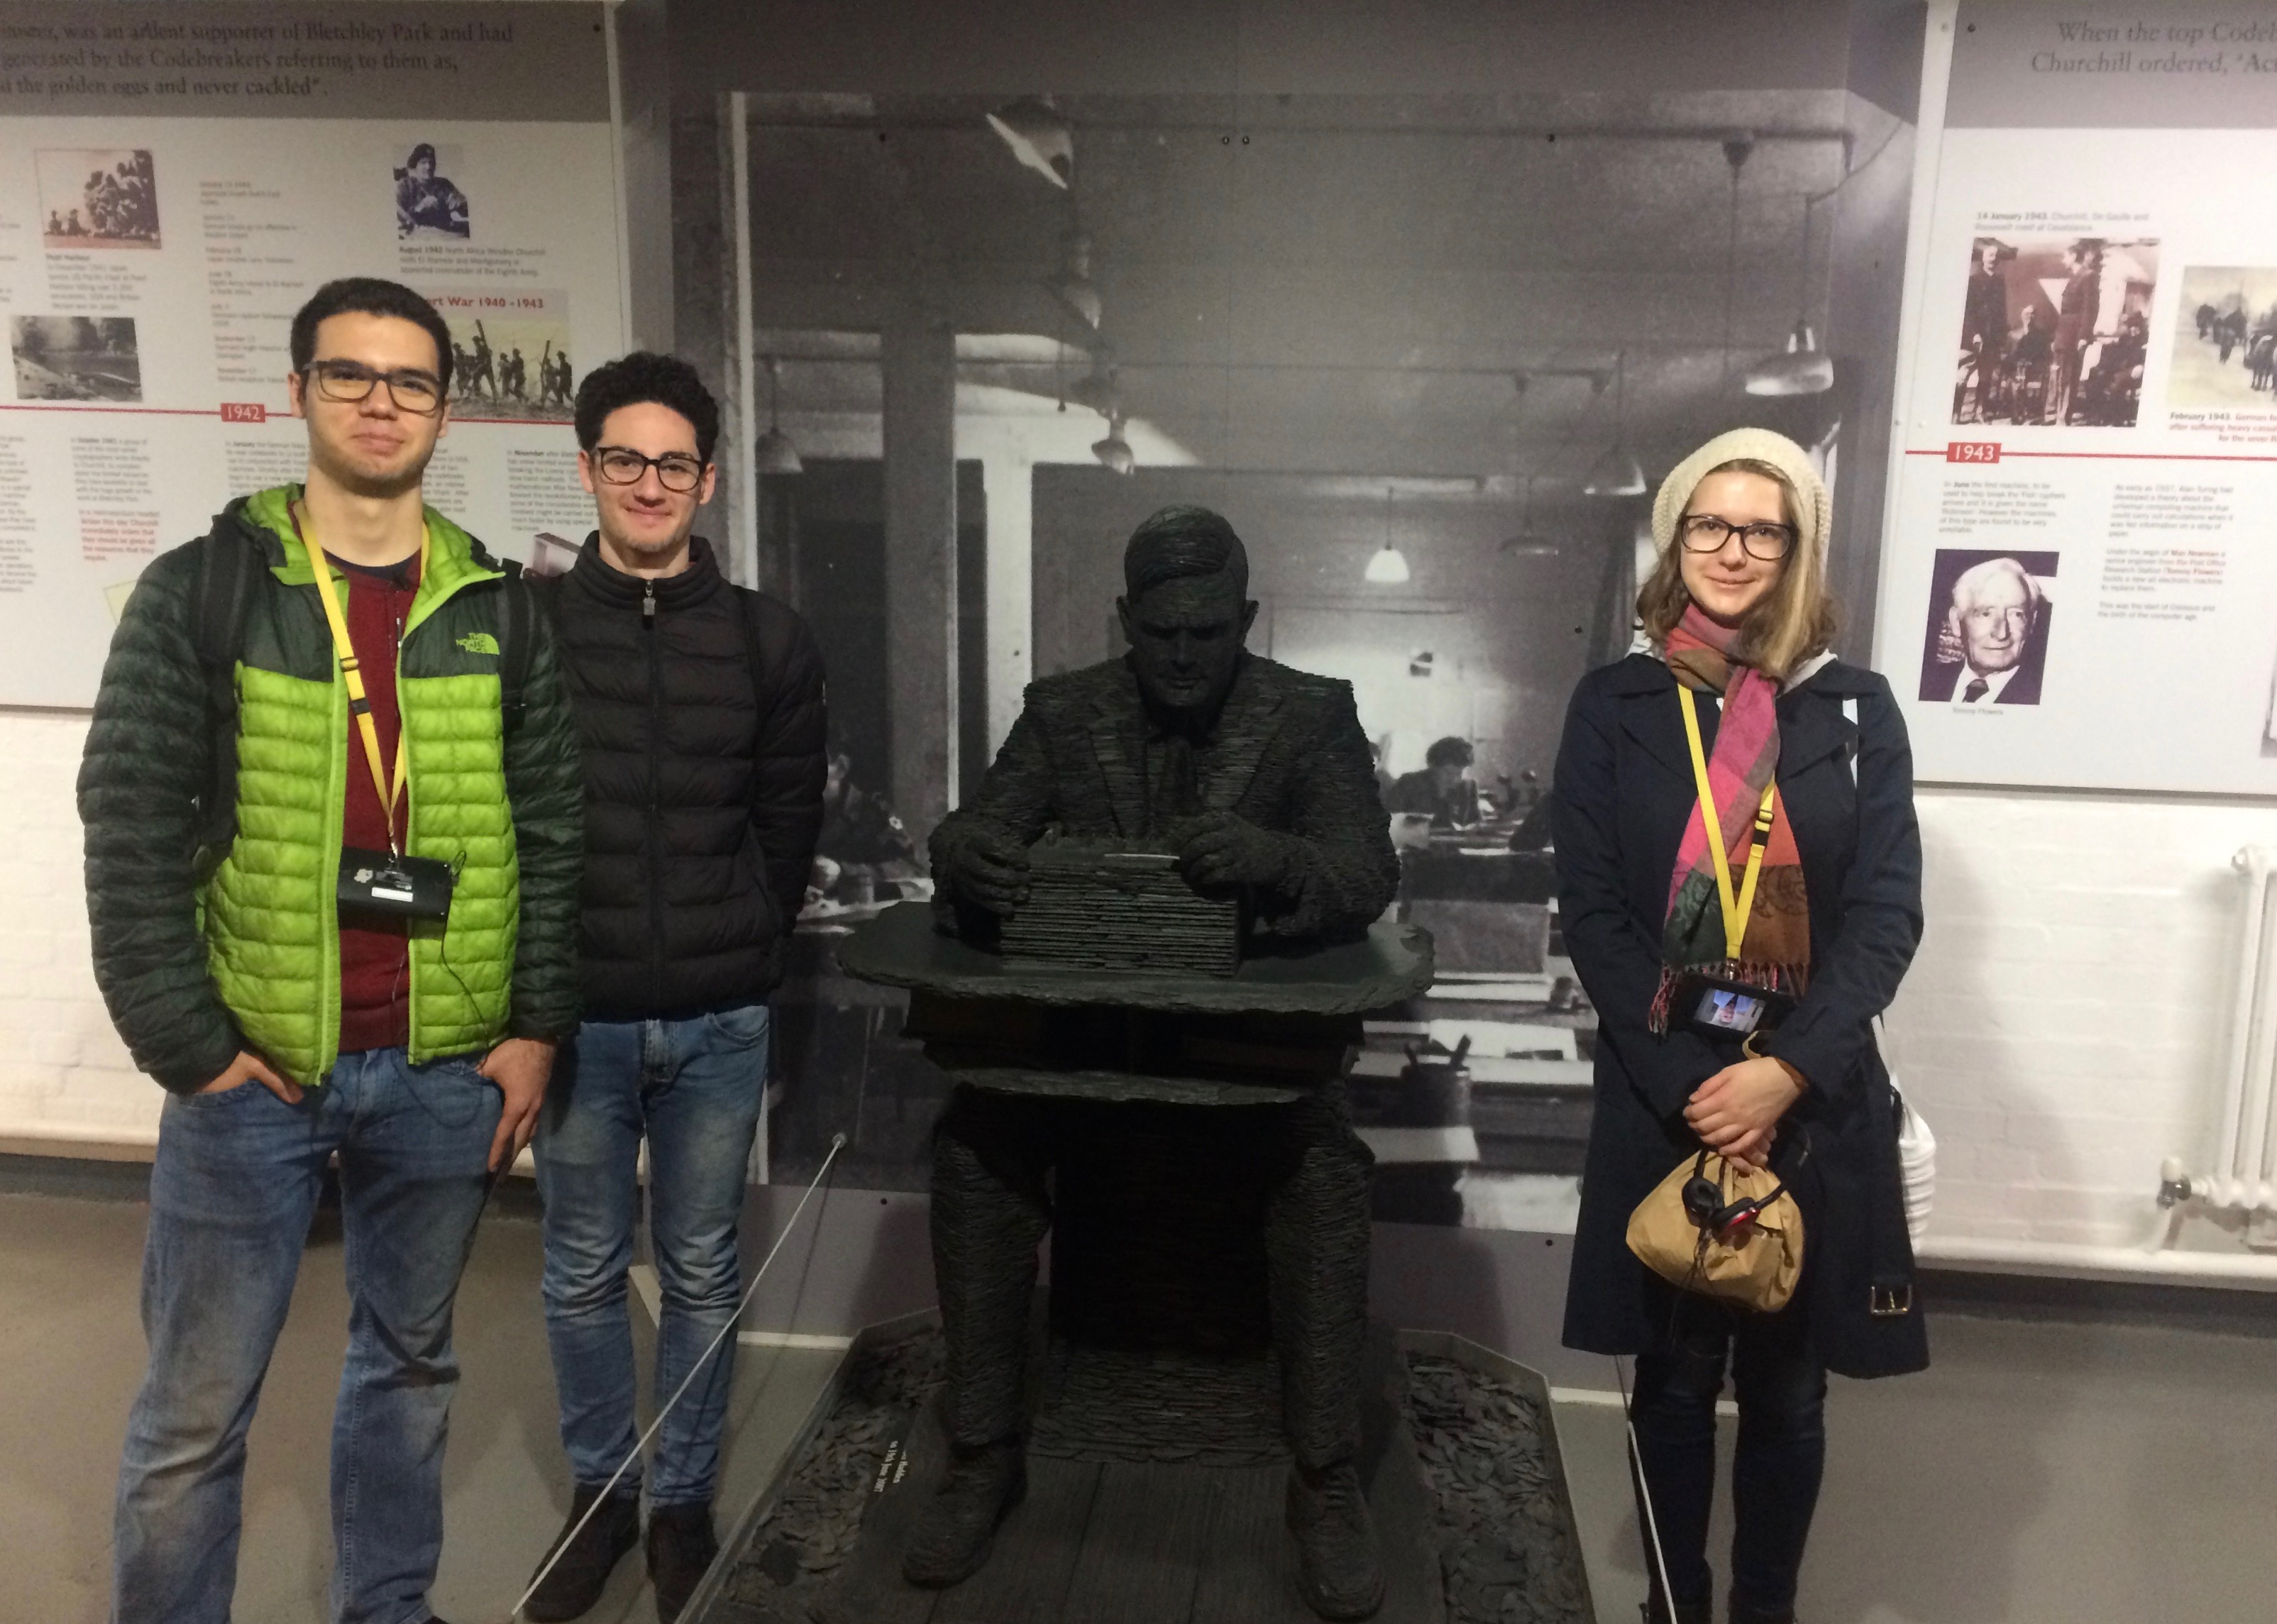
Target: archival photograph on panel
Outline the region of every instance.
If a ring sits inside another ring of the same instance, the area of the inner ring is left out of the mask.
[[[1990,233],[1971,241],[1954,388],[1953,421],[1959,424],[2133,427],[2137,421],[2159,249],[2159,240],[2076,235],[2039,236]]]
[[[2052,597],[2060,555],[2053,551],[1939,550],[1935,553],[1918,698],[1970,708],[2039,705],[2052,615]]]
[[[25,400],[136,402],[142,399],[136,326],[131,316],[19,316],[11,317],[10,339],[17,400]]]
[[[45,149],[35,151],[35,168],[44,247],[52,249],[103,248],[156,249],[162,245],[153,154],[143,149]]]
[[[2184,269],[2167,385],[2167,406],[2182,408],[2211,408],[2277,410],[2277,267],[2193,267]]]
[[[410,147],[397,161],[393,172],[397,237],[402,240],[468,240],[471,235],[468,197],[450,177],[461,170],[461,149],[451,145],[438,146],[423,141]]]
[[[575,385],[568,347],[570,325],[567,295],[560,291],[515,290],[471,292],[424,290],[445,318],[453,339],[453,361],[451,393],[453,416],[473,420],[567,421],[573,413]]]
[[[907,996],[844,974],[834,949],[887,907],[930,896],[927,838],[950,805],[971,800],[1033,681],[1120,659],[1125,542],[1159,508],[1195,503],[1225,515],[1246,548],[1255,655],[1351,684],[1402,873],[1393,918],[1433,934],[1438,986],[1369,1018],[1347,1085],[1383,1218],[1508,1229],[1569,1227],[1588,1126],[1598,1021],[1560,934],[1548,809],[1566,702],[1582,675],[1631,646],[1639,549],[1657,479],[1710,435],[1744,422],[1783,431],[1829,467],[1868,427],[1834,382],[1886,359],[1828,345],[1832,263],[1851,255],[1902,263],[1912,126],[1845,90],[1721,87],[1626,97],[1610,111],[1599,87],[1510,97],[1290,95],[1240,103],[1206,95],[753,95],[747,100],[759,583],[797,606],[832,658],[826,824],[776,1009],[776,1090],[767,1140],[773,1178],[811,1178],[839,1132],[850,1137],[833,1177],[862,1188],[924,1190],[948,1079],[903,1032]],[[1837,497],[1878,513],[1878,442],[1841,460]],[[731,310],[735,254],[707,272]]]

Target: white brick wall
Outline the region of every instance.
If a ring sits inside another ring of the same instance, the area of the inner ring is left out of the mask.
[[[2247,804],[1945,790],[1922,794],[1928,926],[1922,950],[1892,1017],[1892,1054],[1907,1092],[1930,1119],[1941,1142],[1937,1236],[2094,1244],[2128,1242],[2147,1233],[2160,1159],[2180,1154],[2202,1171],[2214,1150],[2216,1082],[2226,1036],[2243,886],[2229,859],[2245,843],[2277,843],[2277,809]],[[0,1140],[60,1137],[147,1143],[155,1138],[161,1093],[133,1070],[103,1010],[89,969],[73,782],[88,724],[80,715],[0,713]]]
[[[83,713],[0,711],[0,1140],[73,1139],[132,1144],[154,1142],[163,1094],[133,1065],[106,1017],[92,974],[82,881],[82,847],[73,788],[88,724]]]
[[[2246,843],[2277,844],[2277,810],[2260,804],[2078,795],[1944,790],[1921,793],[1927,926],[1922,949],[1891,1017],[1892,1049],[1903,1087],[1931,1123],[1940,1143],[1935,1235],[2087,1245],[2133,1244],[2151,1233],[2160,1160],[2176,1154],[2202,1171],[2211,1160],[2245,890],[2229,859]]]

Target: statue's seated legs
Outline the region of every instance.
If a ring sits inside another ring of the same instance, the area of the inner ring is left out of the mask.
[[[1001,1094],[959,1086],[938,1131],[931,1232],[948,1362],[942,1416],[952,1453],[946,1482],[914,1529],[903,1567],[911,1582],[944,1586],[967,1577],[985,1562],[994,1529],[1024,1491],[1022,1456],[1030,1318],[1039,1247],[1053,1220],[1047,1176],[1057,1166],[1063,1178],[1113,1147],[1132,1107]],[[1209,1110],[1211,1137],[1263,1188],[1264,1260],[1272,1332],[1283,1374],[1283,1422],[1292,1457],[1288,1511],[1307,1602],[1328,1618],[1365,1618],[1380,1602],[1383,1582],[1357,1468],[1360,1374],[1366,1331],[1370,1155],[1352,1130],[1339,1086],[1332,1084],[1293,1104]]]

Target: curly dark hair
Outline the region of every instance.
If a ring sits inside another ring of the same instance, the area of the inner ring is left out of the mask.
[[[1449,736],[1436,740],[1427,749],[1426,767],[1435,768],[1443,766],[1472,766],[1474,761],[1474,747],[1468,741],[1458,736]]]
[[[693,367],[675,356],[636,350],[589,371],[577,388],[573,417],[579,446],[590,453],[598,442],[603,425],[612,413],[627,406],[652,402],[666,407],[684,417],[695,431],[698,457],[709,464],[720,431],[719,405]]]
[[[334,279],[320,286],[296,313],[291,324],[289,344],[293,371],[304,374],[315,357],[316,332],[322,321],[337,315],[354,313],[404,319],[421,326],[433,340],[438,357],[438,379],[446,395],[452,377],[453,353],[448,325],[432,304],[411,287],[384,278],[360,277]]]

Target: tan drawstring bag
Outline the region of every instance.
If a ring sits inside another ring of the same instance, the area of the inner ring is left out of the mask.
[[[1765,1313],[1776,1312],[1791,1300],[1802,1269],[1804,1227],[1797,1204],[1781,1179],[1769,1171],[1744,1172],[1705,1148],[1694,1158],[1680,1163],[1634,1209],[1626,1230],[1627,1245],[1641,1262],[1676,1287]]]

